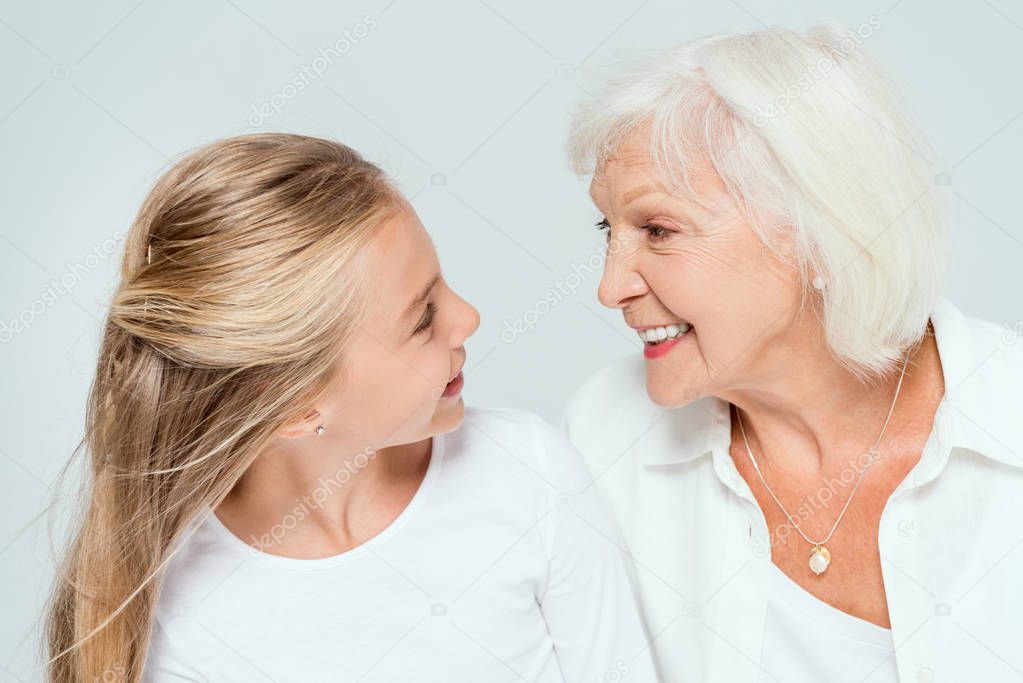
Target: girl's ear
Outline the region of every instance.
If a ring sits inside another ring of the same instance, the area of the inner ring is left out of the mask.
[[[299,438],[319,434],[318,428],[323,426],[322,421],[322,417],[319,411],[315,409],[311,409],[301,418],[287,423],[277,431],[277,435],[283,438]]]

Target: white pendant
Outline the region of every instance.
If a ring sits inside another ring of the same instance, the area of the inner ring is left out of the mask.
[[[814,547],[810,554],[809,565],[810,569],[817,575],[822,574],[829,566],[831,561],[831,557],[830,553],[826,547],[818,545]]]

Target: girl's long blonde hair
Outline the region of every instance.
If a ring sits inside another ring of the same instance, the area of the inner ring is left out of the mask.
[[[143,203],[127,237],[121,275],[104,326],[96,372],[88,400],[85,435],[75,452],[88,447],[88,483],[82,512],[54,586],[46,624],[50,682],[108,680],[110,671],[126,682],[140,680],[159,590],[160,573],[190,523],[206,506],[217,507],[282,424],[299,416],[343,368],[341,353],[362,312],[356,256],[385,216],[401,204],[399,196],[379,168],[338,142],[290,134],[254,134],[219,140],[188,155],[163,174]]]

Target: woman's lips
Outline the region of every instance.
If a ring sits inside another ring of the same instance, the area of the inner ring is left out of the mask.
[[[691,332],[687,331],[679,336],[656,344],[644,344],[643,351],[645,358],[650,359],[659,359],[665,355]]]
[[[441,397],[448,398],[458,395],[461,391],[464,385],[464,379],[462,371],[458,371],[460,372],[447,384],[443,393]]]

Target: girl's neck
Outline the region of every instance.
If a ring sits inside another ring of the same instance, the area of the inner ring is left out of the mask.
[[[358,546],[387,527],[404,509],[422,483],[431,458],[432,437],[421,441],[377,450],[365,449],[343,457],[324,457],[324,444],[311,440],[280,442],[256,459],[217,511],[218,518],[235,534],[264,552],[291,557],[309,558],[334,555]]]

